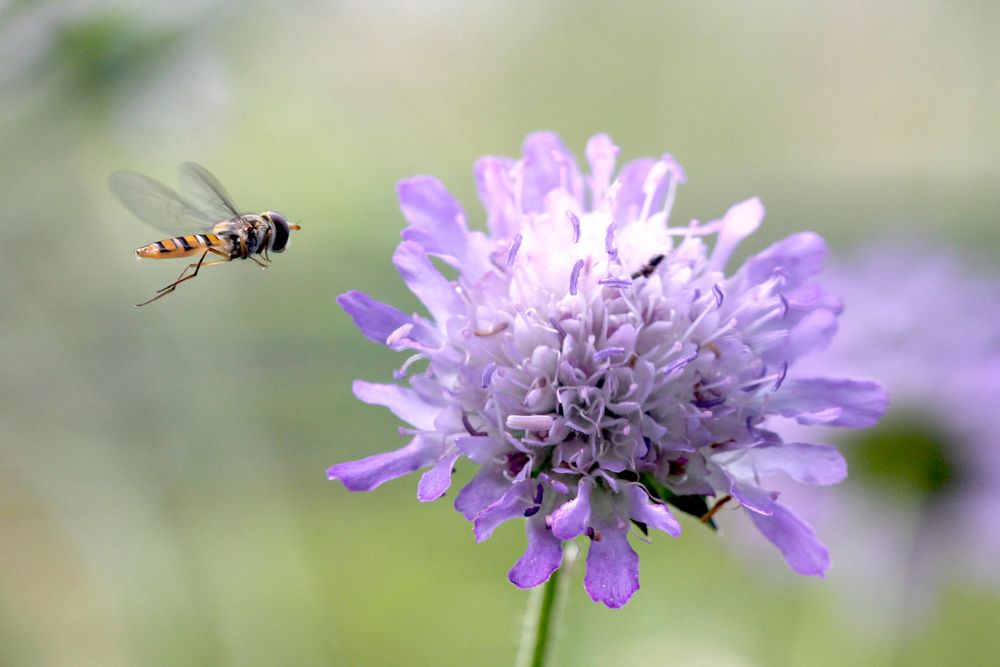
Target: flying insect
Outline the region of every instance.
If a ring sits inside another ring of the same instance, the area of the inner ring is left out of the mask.
[[[279,213],[270,210],[255,214],[241,213],[218,179],[202,166],[187,161],[179,169],[181,186],[185,196],[150,178],[131,171],[117,171],[110,175],[109,182],[111,191],[130,212],[145,222],[166,233],[179,235],[153,242],[135,249],[136,258],[163,259],[198,257],[197,261],[189,264],[174,282],[158,290],[152,298],[135,306],[144,306],[171,293],[182,283],[195,278],[203,267],[227,263],[237,259],[249,259],[265,269],[270,262],[270,253],[282,253],[288,245],[291,230],[299,230],[301,226],[289,222]]]

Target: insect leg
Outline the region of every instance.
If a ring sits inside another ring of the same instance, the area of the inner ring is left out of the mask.
[[[208,266],[231,262],[231,257],[225,257],[221,259],[205,263],[204,260],[210,252],[221,255],[221,253],[210,248],[203,253],[197,263],[190,265],[184,269],[178,279],[169,285],[157,291],[157,294],[152,298],[144,302],[135,305],[137,308],[148,304],[174,291],[178,285],[197,276],[200,269],[204,266]],[[194,272],[190,275],[185,275],[191,267],[194,267]]]
[[[725,495],[716,501],[708,512],[701,516],[699,520],[703,523],[709,523],[717,512],[728,502],[732,499],[732,495]]]
[[[174,285],[178,284],[184,280],[188,270],[193,268],[197,270],[204,260],[206,255],[210,253],[218,255],[229,261],[230,257],[218,249],[209,247],[199,260],[198,262],[189,264],[181,273]],[[214,261],[203,265],[208,266],[219,263],[224,263],[220,261]],[[171,285],[168,286],[156,291],[158,293],[166,291]]]

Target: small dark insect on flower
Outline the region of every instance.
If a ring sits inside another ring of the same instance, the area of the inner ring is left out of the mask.
[[[637,279],[641,277],[648,278],[660,263],[664,260],[666,256],[662,254],[659,254],[654,256],[638,270],[631,274],[632,279]]]

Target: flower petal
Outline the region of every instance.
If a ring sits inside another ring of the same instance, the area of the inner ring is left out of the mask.
[[[361,333],[373,341],[384,344],[389,335],[405,324],[412,323],[412,319],[406,314],[391,306],[378,301],[366,294],[358,291],[349,291],[337,297],[337,302],[351,317]]]
[[[423,474],[418,485],[417,499],[423,502],[433,501],[443,496],[450,486],[454,464],[462,452],[455,452],[443,457],[429,470]]]
[[[824,576],[830,565],[830,558],[826,547],[817,539],[813,530],[809,524],[781,505],[775,504],[770,515],[764,515],[749,511],[749,515],[759,531],[770,541],[778,547],[793,570],[801,575]]]
[[[827,252],[827,245],[823,238],[812,232],[800,232],[792,235],[773,244],[747,261],[743,269],[751,284],[758,284],[770,279],[776,270],[782,270],[787,277],[786,288],[790,289],[796,287],[822,270]]]
[[[470,460],[481,465],[488,465],[498,457],[510,450],[510,444],[501,438],[487,435],[480,436],[460,436],[455,439],[455,444]]]
[[[393,262],[409,288],[424,304],[433,317],[440,323],[446,322],[450,317],[463,313],[465,308],[453,284],[442,275],[430,260],[425,250],[418,244],[411,241],[403,241],[393,255]]]
[[[780,351],[784,361],[794,361],[808,354],[821,351],[827,347],[832,340],[838,329],[837,315],[830,310],[820,308],[807,313],[788,331],[788,337]]]
[[[357,398],[368,404],[380,405],[388,408],[398,417],[418,429],[429,431],[434,431],[434,420],[444,407],[428,404],[417,393],[410,389],[394,384],[376,384],[358,380],[353,383],[353,390]]]
[[[884,388],[876,382],[826,378],[798,378],[785,381],[780,391],[770,396],[771,406],[782,416],[795,418],[799,423],[859,428],[869,427],[878,422],[888,405],[888,395]]]
[[[591,520],[593,532],[586,563],[585,588],[594,601],[603,603],[610,608],[619,608],[627,602],[639,587],[639,557],[629,544],[627,537],[629,523],[619,512],[618,508],[611,506],[604,508],[611,511],[605,513],[595,513]]]
[[[464,515],[467,520],[471,520],[489,506],[500,498],[511,487],[511,482],[504,476],[500,467],[483,467],[458,494],[454,502],[455,509]]]
[[[464,210],[439,180],[430,176],[418,176],[401,181],[396,187],[401,209],[410,226],[403,233],[403,239],[418,242],[427,252],[456,259],[458,264],[466,259],[468,236]]]
[[[681,526],[665,504],[653,502],[646,490],[639,484],[631,484],[625,489],[628,496],[630,517],[634,520],[675,537],[681,535]]]
[[[387,481],[400,477],[432,463],[439,457],[442,444],[438,439],[416,436],[406,447],[390,452],[380,453],[363,459],[337,464],[328,469],[327,474],[329,480],[340,480],[350,491],[371,491]]]
[[[524,510],[531,506],[529,488],[533,480],[524,480],[512,484],[502,496],[475,516],[473,520],[473,525],[477,543],[488,539],[499,525],[515,517],[523,516]]]
[[[769,515],[773,513],[778,494],[764,489],[748,480],[730,476],[731,482],[730,493],[743,507],[751,511],[751,514]]]
[[[585,150],[591,173],[590,184],[592,196],[592,208],[598,208],[610,183],[619,149],[607,134],[602,133],[593,136],[589,139]]]
[[[513,584],[521,588],[530,588],[538,585],[548,580],[552,573],[560,566],[562,558],[562,542],[552,534],[546,525],[544,517],[540,512],[526,521],[527,547],[524,553],[510,571],[508,577]]]
[[[719,271],[723,270],[731,254],[742,240],[756,231],[760,226],[765,214],[763,204],[759,198],[754,197],[730,207],[722,219],[722,226],[708,263],[707,271]]]
[[[438,335],[423,319],[406,314],[391,306],[378,301],[366,294],[358,291],[349,291],[339,296],[336,301],[352,318],[357,328],[368,338],[385,346],[390,335],[407,325],[414,326],[406,336],[426,347],[433,348],[439,347],[440,343]]]
[[[747,479],[778,473],[783,473],[796,481],[809,484],[826,485],[838,483],[847,476],[847,463],[836,448],[830,445],[806,443],[789,443],[778,445],[749,448],[714,456],[713,461],[724,467],[728,473],[735,477]]]
[[[637,220],[647,196],[643,189],[649,172],[657,162],[653,159],[645,158],[629,162],[624,165],[617,178],[618,188],[614,198],[613,207],[613,219],[624,226]],[[661,179],[651,202],[650,211],[657,212],[663,204],[666,193],[666,179]]]
[[[566,149],[561,140],[555,133],[545,131],[532,133],[526,138],[523,146],[524,164],[522,191],[522,206],[525,212],[544,212],[545,194],[561,187],[582,202],[582,177],[573,155]]]
[[[590,492],[592,481],[589,477],[582,477],[579,482],[576,498],[561,505],[550,517],[550,522],[553,534],[559,539],[568,540],[582,533],[586,530],[591,515],[590,498]]]
[[[519,215],[514,206],[514,186],[510,173],[514,163],[509,158],[486,156],[476,162],[474,172],[479,197],[487,213],[487,222],[493,237],[498,240],[513,238],[520,226]]]

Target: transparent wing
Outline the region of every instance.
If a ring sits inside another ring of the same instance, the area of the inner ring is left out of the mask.
[[[228,193],[216,177],[205,168],[193,162],[184,162],[179,169],[181,190],[199,206],[216,217],[217,221],[230,219],[241,215]]]
[[[117,171],[110,175],[109,185],[112,192],[130,212],[154,227],[169,234],[179,234],[192,231],[207,231],[222,219],[229,219],[229,214],[221,218],[214,213],[203,209],[184,198],[168,187],[152,179],[137,173],[128,171]]]

